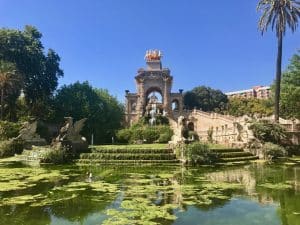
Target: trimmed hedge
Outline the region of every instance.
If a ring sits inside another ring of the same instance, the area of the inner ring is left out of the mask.
[[[211,150],[216,152],[219,153],[223,153],[238,152],[244,152],[243,149],[235,148],[219,148],[221,149],[210,148]]]
[[[172,136],[173,136],[173,132],[169,126],[165,125],[153,126],[151,126],[136,124],[131,127],[126,129],[119,130],[116,135],[117,137],[117,141],[120,143],[134,143],[138,142],[149,143],[156,143],[154,142],[162,143],[166,143],[171,140]]]
[[[142,163],[153,164],[159,163],[159,164],[163,163],[164,164],[172,164],[181,162],[178,160],[96,160],[84,159],[80,159],[76,161],[76,162],[80,164],[111,164],[138,164]]]
[[[127,153],[117,154],[106,153],[108,154],[94,153],[82,153],[80,156],[81,159],[102,160],[100,159],[111,160],[171,160],[176,159],[176,156],[173,154],[131,154]]]
[[[133,144],[127,145],[129,144],[125,144],[103,145],[94,145],[93,148],[98,149],[105,149],[109,150],[114,149],[166,149],[167,147],[167,145],[165,144],[160,144],[156,143],[154,144]]]
[[[67,149],[61,148],[63,149],[53,149],[49,151],[42,155],[40,162],[43,163],[61,164],[68,163],[68,162],[72,162],[75,156],[69,153]]]
[[[231,152],[227,153],[220,153],[219,156],[221,158],[230,158],[239,157],[254,156],[249,152]]]
[[[248,156],[246,157],[241,157],[227,158],[223,158],[218,161],[222,162],[235,162],[244,161],[248,161],[258,159],[258,156]]]
[[[173,150],[171,149],[138,149],[133,148],[132,150],[131,148],[125,149],[121,149],[118,148],[114,149],[93,149],[92,152],[95,153],[129,153],[134,154],[138,153],[143,154],[152,154],[173,153]]]

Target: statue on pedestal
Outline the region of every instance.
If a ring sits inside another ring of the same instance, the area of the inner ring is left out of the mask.
[[[20,131],[19,130],[19,135],[14,139],[19,140],[25,141],[24,142],[24,147],[28,149],[31,149],[33,144],[34,145],[39,146],[43,146],[47,144],[46,140],[43,137],[42,139],[38,133],[37,135],[37,121],[35,121],[31,123],[29,122],[24,122],[24,123]]]
[[[88,144],[85,137],[83,137],[80,133],[85,124],[86,118],[84,118],[78,121],[73,124],[73,118],[71,117],[65,117],[66,121],[65,120],[65,125],[60,129],[60,133],[59,134],[52,143],[52,147],[56,149],[65,148],[66,148],[74,153],[78,152],[78,151],[82,152],[88,149]]]

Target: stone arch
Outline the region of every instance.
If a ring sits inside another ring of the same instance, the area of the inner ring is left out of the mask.
[[[195,127],[193,122],[188,122],[187,127],[189,131],[194,131]]]
[[[137,106],[136,102],[132,102],[131,105],[131,111],[135,112],[136,110],[136,106]]]
[[[162,90],[158,87],[151,87],[147,89],[145,93],[145,98],[146,98],[145,100],[146,104],[148,103],[150,94],[153,93],[157,93],[159,94],[161,98],[161,102],[163,102],[163,95]]]
[[[153,106],[154,104],[158,114],[164,114],[163,105],[163,101],[164,101],[162,92],[160,88],[155,86],[148,88],[145,93],[145,104],[144,108],[145,112],[149,115],[149,113]]]
[[[180,104],[178,99],[173,99],[171,103],[172,111],[178,111],[180,108]]]

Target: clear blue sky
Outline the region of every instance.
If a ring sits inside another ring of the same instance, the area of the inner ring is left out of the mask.
[[[176,91],[180,88],[187,90],[199,85],[207,85],[225,92],[248,88],[255,85],[268,85],[273,81],[276,55],[276,41],[274,33],[269,32],[262,37],[257,28],[257,23],[259,15],[256,11],[257,0],[225,0],[213,1],[191,0],[0,0],[0,27],[22,29],[27,24],[36,26],[43,35],[43,42],[46,48],[53,48],[61,57],[61,67],[66,75],[60,81],[60,85],[87,80],[95,87],[108,89],[113,94],[123,101],[124,89],[135,91],[134,77],[138,68],[145,66],[144,55],[147,49],[160,49],[164,52],[163,66],[170,68],[174,79],[173,90]],[[289,31],[285,37],[283,58],[285,68],[290,58],[300,47],[300,30],[292,35]]]

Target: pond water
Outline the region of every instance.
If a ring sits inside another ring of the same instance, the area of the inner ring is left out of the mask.
[[[141,224],[150,225],[155,224],[172,225],[246,225],[250,224],[287,225],[300,225],[300,166],[294,165],[271,165],[259,163],[236,167],[213,168],[209,167],[195,168],[188,168],[177,166],[126,166],[80,167],[76,165],[35,167],[25,166],[12,160],[0,160],[0,224],[18,225],[22,224],[35,225],[53,224],[58,225],[88,225],[95,224],[114,225]]]

